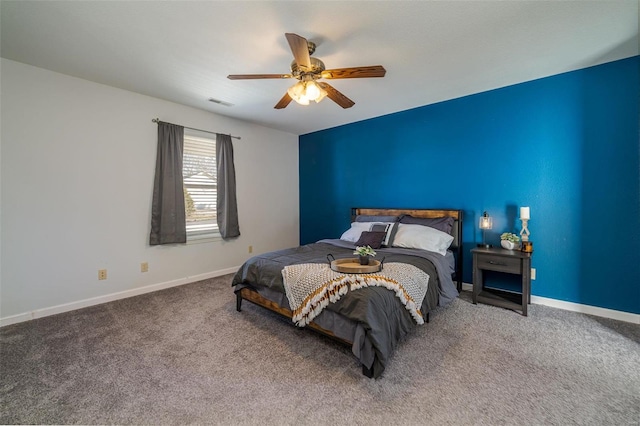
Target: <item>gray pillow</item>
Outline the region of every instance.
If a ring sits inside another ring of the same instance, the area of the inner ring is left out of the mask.
[[[386,216],[366,215],[357,215],[355,221],[358,222],[395,222],[397,221],[399,217],[397,216]]]
[[[454,218],[450,217],[428,218],[418,218],[408,215],[404,215],[400,218],[399,222],[405,224],[414,224],[426,226],[445,232],[451,236],[452,232],[454,222]]]

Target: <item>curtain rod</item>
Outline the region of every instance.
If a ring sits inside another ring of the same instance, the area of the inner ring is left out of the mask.
[[[212,134],[216,134],[215,132],[194,128],[186,126],[181,126],[183,127],[192,130],[208,133]],[[153,119],[152,118],[152,122],[156,123],[163,122],[157,118]],[[237,136],[230,135],[231,138],[235,138],[236,139],[241,140],[241,137]],[[173,123],[172,123],[164,122],[168,124],[172,124],[176,125]]]

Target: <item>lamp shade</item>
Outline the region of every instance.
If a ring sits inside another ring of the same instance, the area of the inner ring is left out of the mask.
[[[310,100],[306,97],[305,86],[303,82],[297,82],[286,91],[292,99],[298,103],[304,105],[308,105]]]
[[[306,95],[308,99],[313,100],[314,100],[320,96],[320,90],[316,83],[313,81],[309,81],[306,86]]]
[[[520,210],[520,219],[525,219],[529,220],[530,218],[530,207],[521,207]]]
[[[321,101],[327,94],[327,92],[313,80],[302,80],[290,87],[287,92],[293,100],[302,105],[309,105],[309,101],[314,101],[317,103]]]
[[[488,215],[486,210],[480,218],[479,223],[479,228],[482,229],[492,229],[492,218]]]

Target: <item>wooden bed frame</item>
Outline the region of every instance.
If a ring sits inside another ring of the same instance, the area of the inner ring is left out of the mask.
[[[352,208],[351,215],[354,222],[357,215],[392,216],[410,215],[414,217],[423,218],[429,218],[454,217],[454,227],[452,233],[454,237],[451,248],[454,253],[456,260],[454,279],[456,282],[458,291],[461,291],[462,285],[462,210],[442,209],[392,209],[370,208]],[[240,312],[243,299],[265,308],[292,320],[293,314],[291,310],[263,297],[258,292],[246,287],[236,292],[236,310]],[[352,346],[353,342],[336,336],[333,332],[324,328],[313,322],[305,326],[348,346]],[[364,375],[370,378],[373,377],[373,368],[370,369],[363,365],[362,370]],[[427,313],[426,322],[429,322],[429,313]]]

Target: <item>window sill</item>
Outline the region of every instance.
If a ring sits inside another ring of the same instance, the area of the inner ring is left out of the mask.
[[[214,234],[207,234],[195,235],[187,236],[187,245],[214,242],[221,241],[223,240],[219,232]]]

